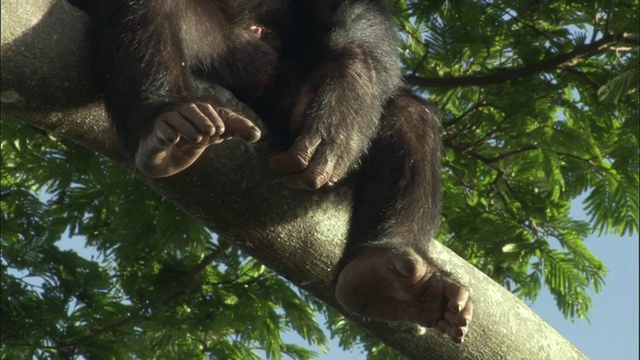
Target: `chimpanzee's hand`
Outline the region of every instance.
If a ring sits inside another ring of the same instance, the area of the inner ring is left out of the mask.
[[[164,113],[157,117],[150,132],[141,137],[135,159],[137,168],[147,176],[156,177],[165,177],[173,175],[185,169],[195,162],[209,145],[218,144],[231,137],[238,137],[247,142],[255,142],[260,138],[261,132],[251,121],[227,109],[215,107],[207,103],[186,103],[173,110]]]
[[[347,161],[339,156],[340,145],[326,141],[317,133],[310,134],[302,134],[297,140],[291,148],[273,157],[270,161],[269,165],[272,170],[279,174],[282,181],[288,186],[294,188],[308,190],[313,190],[333,185],[343,178],[349,169],[351,161]]]
[[[287,150],[273,157],[269,164],[270,168],[277,173],[286,185],[293,188],[308,190],[314,190],[333,185],[345,177],[351,169],[355,167],[369,142],[367,135],[358,131],[357,119],[352,116],[348,118],[340,118],[341,113],[330,109],[318,109],[320,104],[314,104],[319,86],[309,81],[300,92],[292,113],[292,126],[298,135],[293,145]],[[321,115],[309,120],[308,115],[310,109]]]

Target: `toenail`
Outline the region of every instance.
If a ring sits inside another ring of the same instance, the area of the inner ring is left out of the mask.
[[[464,308],[464,303],[457,303],[453,305],[450,305],[450,309],[455,312],[457,313],[461,312]]]

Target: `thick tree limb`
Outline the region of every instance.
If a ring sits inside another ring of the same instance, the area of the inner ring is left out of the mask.
[[[253,146],[232,141],[214,147],[195,166],[176,176],[161,180],[143,179],[161,193],[171,199],[224,238],[233,242],[277,272],[317,297],[338,308],[331,289],[331,269],[338,259],[344,242],[349,216],[349,188],[341,188],[329,193],[319,193],[312,196],[295,193],[284,188],[266,169],[267,160],[273,153],[266,139]],[[130,168],[121,152],[96,94],[91,89],[83,56],[86,52],[85,17],[63,1],[49,0],[2,0],[2,112],[82,144]],[[422,334],[414,327],[354,319],[367,331],[412,359],[586,359],[578,350],[511,294],[443,246],[435,244],[432,254],[450,271],[470,287],[476,309],[474,322],[467,341],[462,345],[457,345],[430,330]]]

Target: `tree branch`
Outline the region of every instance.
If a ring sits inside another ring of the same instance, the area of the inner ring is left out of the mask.
[[[206,256],[193,268],[184,276],[182,280],[167,290],[161,293],[155,298],[148,301],[134,308],[129,314],[110,324],[99,328],[87,335],[70,343],[61,343],[56,346],[57,349],[64,349],[73,348],[85,344],[101,335],[123,326],[137,319],[142,319],[146,317],[140,315],[145,311],[163,303],[169,302],[182,295],[188,290],[195,285],[200,274],[214,261],[222,256],[226,250],[230,248],[230,244],[223,242],[216,250]]]
[[[332,269],[339,258],[347,231],[350,211],[350,189],[344,187],[311,195],[292,192],[282,186],[267,169],[267,161],[274,152],[266,135],[264,140],[252,145],[232,140],[213,147],[191,168],[175,176],[163,179],[140,178],[204,224],[286,278],[320,299],[340,310],[331,289]],[[131,169],[122,153],[97,95],[91,88],[85,59],[87,40],[85,34],[86,18],[64,1],[48,0],[6,0],[1,2],[2,28],[2,65],[1,84],[2,114],[13,116],[38,127],[73,140]],[[434,244],[431,255],[445,269],[469,286],[475,305],[474,321],[466,342],[459,346],[430,330],[423,332],[413,326],[375,322],[347,315],[367,331],[411,359],[458,359],[462,360],[555,358],[562,359],[586,359],[577,349],[538,317],[524,304],[507,291],[440,244]]]
[[[447,78],[439,78],[423,77],[415,75],[409,75],[405,76],[406,81],[412,85],[418,86],[443,88],[477,86],[484,86],[506,82],[539,73],[565,67],[571,67],[573,62],[581,60],[590,57],[608,49],[611,44],[617,43],[623,41],[629,41],[633,39],[632,34],[621,33],[619,34],[610,34],[605,36],[599,40],[583,46],[578,47],[574,50],[568,53],[559,55],[550,59],[518,68],[510,68],[498,70],[492,74],[472,76],[466,76]]]

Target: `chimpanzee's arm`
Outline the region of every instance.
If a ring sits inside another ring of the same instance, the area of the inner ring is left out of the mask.
[[[334,1],[335,6],[328,1],[317,1],[326,11],[325,15],[320,11],[318,28],[326,28],[325,44],[314,44],[327,48],[323,63],[311,75],[300,93],[292,114],[292,122],[299,125],[300,133],[292,148],[273,158],[271,167],[281,174],[284,182],[293,187],[309,189],[314,189],[333,184],[341,179],[354,167],[377,134],[383,107],[388,98],[396,92],[401,83],[398,52],[398,41],[392,18],[383,1]]]

